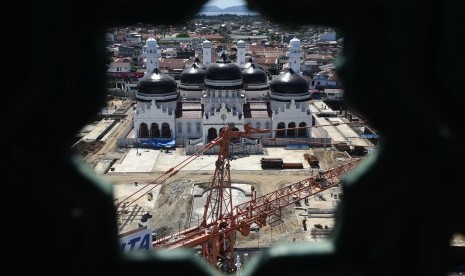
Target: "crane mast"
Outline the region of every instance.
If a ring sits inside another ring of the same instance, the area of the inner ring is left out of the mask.
[[[152,243],[155,248],[173,249],[179,247],[191,247],[201,246],[203,256],[209,263],[213,267],[226,272],[231,273],[236,271],[234,248],[237,231],[246,236],[250,234],[251,225],[255,224],[259,227],[265,226],[268,216],[280,217],[282,208],[295,203],[300,200],[311,196],[338,185],[342,180],[344,174],[359,165],[362,159],[358,158],[339,166],[270,193],[257,198],[254,190],[252,194],[252,200],[233,206],[229,156],[230,140],[238,138],[249,137],[253,134],[271,132],[266,129],[261,130],[253,128],[248,124],[244,125],[244,131],[233,130],[234,124],[228,124],[214,140],[207,146],[210,148],[219,145],[218,157],[215,163],[215,171],[209,186],[202,220],[199,226],[190,228],[173,235],[159,239]]]
[[[202,253],[205,259],[214,267],[218,267],[223,270],[235,272],[234,259],[234,232],[223,230],[228,227],[234,227],[234,220],[231,219],[233,209],[232,198],[229,155],[229,143],[231,136],[231,125],[229,125],[220,133],[219,142],[220,149],[218,154],[218,158],[215,163],[215,171],[209,189],[204,210],[203,219],[200,226],[205,228],[211,233],[215,233],[209,241],[202,244]]]

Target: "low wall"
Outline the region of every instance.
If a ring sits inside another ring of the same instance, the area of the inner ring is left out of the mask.
[[[331,146],[331,138],[316,138],[312,137],[308,138],[303,137],[301,138],[292,138],[280,137],[276,137],[276,140],[272,139],[261,139],[261,143],[265,146],[284,146],[296,144],[304,144],[310,146]]]

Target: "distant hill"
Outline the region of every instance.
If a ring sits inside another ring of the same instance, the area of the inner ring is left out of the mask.
[[[222,10],[222,9],[216,6],[204,6],[200,11],[201,13],[206,12],[221,12]]]
[[[236,5],[238,6],[233,6],[222,9],[217,6],[203,6],[199,13],[213,12],[217,12],[234,13],[254,13],[255,11],[249,9],[247,5]]]

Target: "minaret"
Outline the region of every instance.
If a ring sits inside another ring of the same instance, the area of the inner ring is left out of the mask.
[[[290,43],[288,47],[289,49],[287,54],[289,59],[289,67],[293,69],[293,71],[300,74],[301,70],[300,71],[301,61],[302,56],[303,58],[303,53],[301,50],[300,40],[294,37],[294,38],[290,40]]]
[[[205,65],[209,65],[212,63],[211,60],[211,51],[212,49],[211,42],[207,40],[206,40],[202,43],[203,55],[203,64]]]
[[[158,68],[158,56],[157,41],[153,38],[149,38],[146,40],[146,44],[144,47],[143,53],[146,59],[146,69],[145,73],[152,73],[155,68]]]
[[[246,45],[243,40],[239,40],[237,43],[237,66],[238,64],[241,68],[245,63]]]

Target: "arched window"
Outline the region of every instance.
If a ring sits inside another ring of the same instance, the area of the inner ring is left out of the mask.
[[[261,128],[261,123],[260,122],[256,122],[256,128],[259,129]]]
[[[202,123],[198,122],[196,124],[196,131],[197,133],[201,133],[201,124]]]
[[[270,129],[270,124],[271,123],[267,122],[265,124],[265,129]]]
[[[187,133],[190,134],[191,134],[191,123],[189,123],[191,122],[187,123]]]
[[[182,132],[182,123],[180,122],[178,122],[177,126],[177,130],[178,134],[181,134]]]

